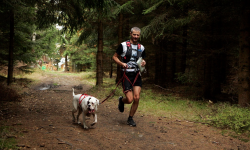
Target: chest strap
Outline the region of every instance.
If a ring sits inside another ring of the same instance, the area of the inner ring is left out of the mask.
[[[129,39],[127,42],[126,40],[127,49],[126,53],[124,57],[122,57],[122,61],[125,63],[129,62],[132,56],[132,47]],[[142,52],[141,48],[141,44],[138,43],[137,46],[137,56],[135,62],[137,61],[139,57],[141,57]]]

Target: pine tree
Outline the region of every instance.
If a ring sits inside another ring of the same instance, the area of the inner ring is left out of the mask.
[[[0,16],[1,16],[6,19],[5,21],[1,23],[0,29],[4,35],[5,36],[1,36],[1,39],[5,39],[4,38],[9,39],[8,42],[5,40],[6,42],[1,42],[1,53],[2,59],[1,64],[5,66],[8,62],[8,79],[7,81],[8,85],[11,84],[13,77],[13,70],[14,66],[17,61],[21,61],[26,63],[30,62],[35,61],[34,56],[35,55],[31,52],[32,50],[32,43],[31,38],[32,32],[34,28],[34,16],[35,10],[34,5],[34,1],[16,0],[12,0],[10,1],[1,1],[0,3],[1,5],[0,10]],[[31,56],[32,57],[27,57],[27,55]],[[7,57],[8,55],[8,59],[6,59]]]
[[[191,22],[195,15],[189,11],[193,6],[192,1],[186,0],[176,0],[178,1],[170,0],[155,0],[153,1],[146,1],[146,8],[143,13],[149,17],[150,22],[145,25],[142,29],[142,37],[145,38],[152,37],[153,44],[157,45],[156,49],[159,49],[154,53],[156,54],[155,59],[155,83],[160,85],[164,87],[168,84],[175,82],[176,74],[185,74],[186,64],[187,46],[188,24]]]

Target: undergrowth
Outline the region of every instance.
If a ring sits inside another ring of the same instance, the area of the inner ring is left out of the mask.
[[[21,98],[19,94],[13,89],[8,87],[7,88],[5,84],[0,84],[0,90],[1,88],[0,93],[1,97],[0,99],[0,103],[4,101],[17,101]]]
[[[16,146],[17,143],[15,138],[13,137],[8,137],[8,135],[11,135],[11,130],[13,130],[9,127],[7,126],[0,126],[0,148],[1,150],[5,150],[6,148],[6,150],[13,149],[19,149]]]
[[[179,119],[207,124],[225,130],[231,130],[238,134],[244,133],[249,135],[250,127],[250,110],[247,108],[242,108],[235,105],[231,105],[227,103],[214,103],[207,101],[203,100],[197,101],[189,99],[185,99],[180,97],[177,97],[171,94],[162,94],[152,89],[144,89],[142,88],[138,110],[142,115],[153,115],[159,117],[165,117],[175,119]],[[105,98],[113,92],[116,86],[114,82],[116,79],[104,78],[104,85],[100,87],[95,87],[91,89],[91,93],[92,93],[98,97],[101,97]],[[124,95],[122,91],[121,85],[119,85],[113,97],[109,98],[109,100],[116,100],[120,95]],[[132,105],[125,105],[128,110]]]
[[[249,132],[250,130],[250,118],[249,113],[250,115],[250,110],[247,108],[243,108],[239,107],[236,105],[230,105],[226,103],[222,103],[224,104],[217,104],[212,107],[213,112],[212,110],[211,113],[206,117],[208,118],[207,120],[211,125],[222,128],[229,128],[233,130],[238,133],[242,133]]]

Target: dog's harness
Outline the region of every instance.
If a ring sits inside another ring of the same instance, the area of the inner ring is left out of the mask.
[[[83,94],[82,94],[79,99],[79,106],[81,104],[82,100],[88,96],[89,96],[91,95]],[[82,99],[82,97],[83,97],[83,98]]]

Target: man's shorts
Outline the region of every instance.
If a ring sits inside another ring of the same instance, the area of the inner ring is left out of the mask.
[[[131,90],[133,90],[133,87],[134,86],[138,86],[142,87],[142,84],[141,75],[139,74],[135,82],[135,84],[134,81],[135,79],[138,73],[139,72],[127,72],[125,73],[128,78],[130,81],[130,83],[127,79],[127,78],[124,79],[124,83],[122,80],[123,92],[125,93]],[[133,82],[134,84],[134,85],[132,86]],[[123,71],[122,74],[123,76]]]

